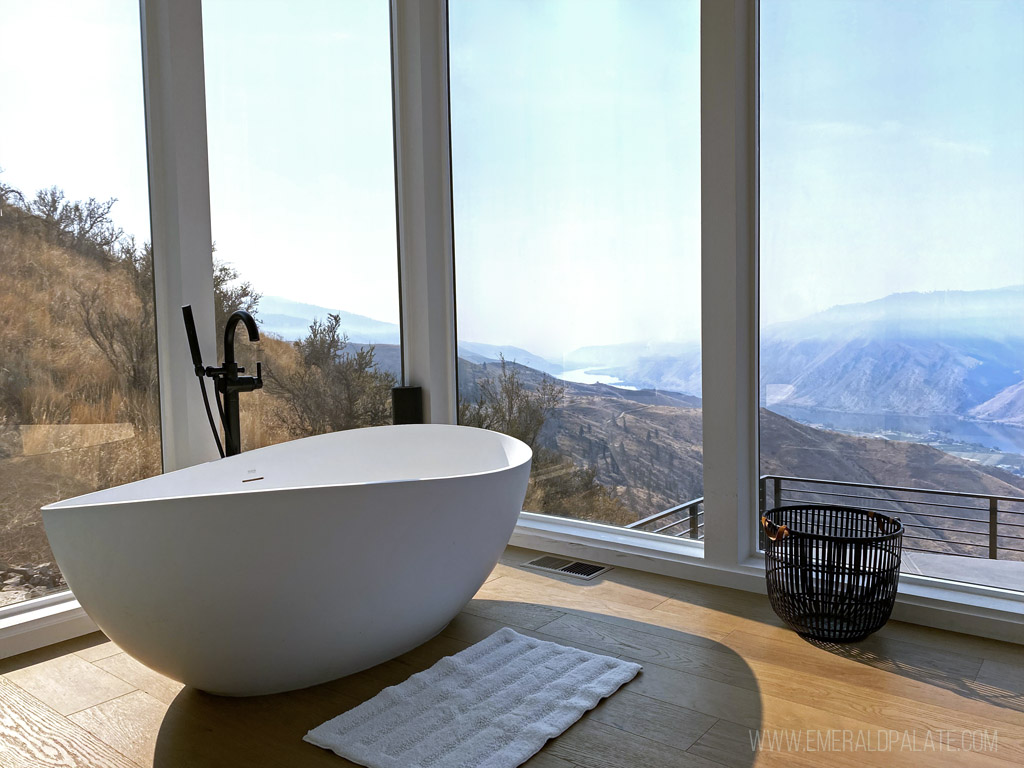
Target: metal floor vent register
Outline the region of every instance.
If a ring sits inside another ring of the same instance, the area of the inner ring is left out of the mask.
[[[545,571],[558,573],[584,580],[589,580],[610,570],[611,567],[576,561],[550,556],[543,556],[532,561],[525,563],[524,567]]]

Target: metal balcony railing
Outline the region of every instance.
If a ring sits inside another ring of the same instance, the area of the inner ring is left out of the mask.
[[[905,527],[904,550],[980,558],[1024,561],[1024,496],[1018,497],[837,481],[764,474],[759,481],[759,514],[776,507],[793,504],[826,503],[853,506],[899,516]],[[629,524],[626,528],[701,541],[704,537],[704,497],[699,497]]]
[[[785,505],[823,503],[845,505],[895,515],[905,524],[904,550],[990,559],[1024,560],[1024,497],[1018,497],[838,481],[771,475],[760,477],[759,504],[761,512]]]
[[[626,528],[636,529],[648,532],[672,536],[689,538],[695,540],[702,540],[704,536],[703,508],[704,498],[700,497],[626,525]]]

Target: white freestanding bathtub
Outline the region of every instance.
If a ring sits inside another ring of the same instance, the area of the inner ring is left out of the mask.
[[[510,538],[524,499],[532,453],[524,443],[496,432],[446,425],[403,425],[352,430],[276,445],[43,507],[44,524],[57,561],[79,603],[107,636],[135,658],[167,676],[214,694],[245,696],[296,689],[350,674],[404,653],[435,635],[457,614],[489,575]]]

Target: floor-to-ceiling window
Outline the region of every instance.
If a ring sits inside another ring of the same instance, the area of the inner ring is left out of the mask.
[[[775,0],[761,4],[760,199],[760,352],[762,505],[832,501],[894,512],[906,525],[904,571],[1001,587],[1024,589],[1024,52],[1024,4],[1012,2],[825,0]]]
[[[0,1],[0,253],[0,583],[0,607],[67,588],[47,542],[38,508],[47,503],[154,475],[161,470],[154,301],[138,3],[127,0],[28,3]]]
[[[390,63],[389,7],[386,0],[304,0],[292,3],[204,0],[203,14],[217,338],[229,313],[241,307],[255,314],[263,339],[255,350],[241,339],[235,348],[249,368],[257,358],[264,364],[264,389],[241,398],[243,450],[308,435],[390,422],[390,391],[401,372]]]
[[[678,507],[641,528],[697,539],[703,535],[702,495],[700,200],[700,14],[697,0],[659,2],[454,0],[449,5],[450,74],[460,422],[512,433],[534,447],[534,464],[525,510],[627,526]]]

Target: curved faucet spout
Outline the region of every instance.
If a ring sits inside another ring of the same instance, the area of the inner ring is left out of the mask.
[[[224,341],[225,367],[235,363],[234,344],[235,328],[240,321],[244,324],[248,333],[249,340],[253,342],[258,341],[260,337],[256,322],[250,313],[244,310],[236,310],[227,320],[224,332]]]

